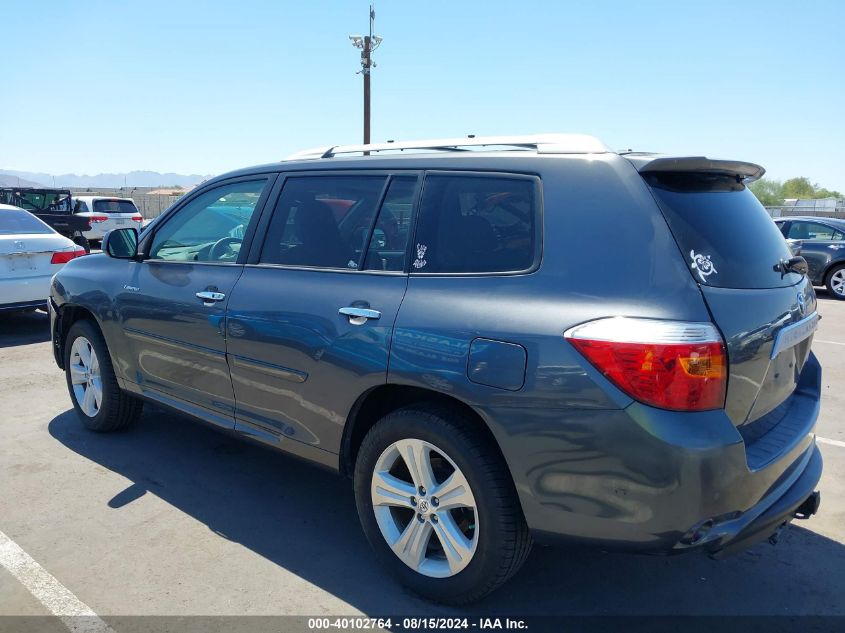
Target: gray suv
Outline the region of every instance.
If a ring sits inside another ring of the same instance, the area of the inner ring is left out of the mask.
[[[133,228],[113,231],[103,241],[104,254],[75,259],[53,278],[50,304],[55,360],[65,372],[73,405],[85,426],[95,431],[121,430],[139,417],[143,402],[156,403],[351,476],[361,525],[378,558],[408,587],[425,597],[455,605],[477,600],[507,581],[525,561],[533,542],[550,543],[563,539],[641,552],[725,554],[775,536],[792,520],[816,513],[822,461],[813,436],[820,400],[820,365],[809,349],[819,316],[806,268],[745,184],[763,175],[763,168],[746,162],[612,152],[591,136],[551,135],[454,139],[326,148],[217,177],[192,191],[138,235]]]

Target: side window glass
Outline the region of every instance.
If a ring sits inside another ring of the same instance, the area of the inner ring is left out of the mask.
[[[408,240],[411,230],[411,223],[413,211],[413,202],[417,179],[413,177],[392,177],[388,190],[374,226],[365,262],[365,268],[371,270],[404,271]]]
[[[85,202],[80,200],[81,201],[77,201],[75,206],[74,213],[83,213],[89,211]]]
[[[274,210],[260,257],[260,263],[310,267],[358,269],[371,230],[376,208],[387,178],[380,176],[326,176],[288,177]]]
[[[844,236],[843,237],[843,233],[839,231],[835,231],[832,238],[831,239],[835,241],[842,241]]]
[[[434,273],[467,273],[524,271],[531,267],[535,258],[536,246],[537,205],[534,180],[517,178],[450,175],[427,177],[420,206],[411,272]]]
[[[198,261],[232,263],[236,262],[244,235],[260,197],[267,183],[267,179],[233,183],[217,187],[201,194],[181,208],[156,231],[148,258],[172,261]]]
[[[813,222],[793,222],[790,228],[788,237],[792,239],[807,240],[830,240],[834,239],[833,235],[835,231],[827,226]]]

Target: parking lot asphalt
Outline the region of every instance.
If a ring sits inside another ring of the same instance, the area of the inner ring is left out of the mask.
[[[825,461],[820,514],[808,521],[796,521],[775,547],[765,543],[733,558],[715,561],[700,555],[649,557],[577,548],[535,548],[523,570],[497,593],[465,610],[432,605],[405,592],[377,565],[359,527],[349,482],[328,472],[148,405],[140,423],[126,432],[100,435],[83,430],[72,409],[62,374],[52,361],[46,313],[0,317],[0,533],[99,616],[144,615],[380,615],[393,614],[610,615],[714,614],[785,615],[845,615],[845,427],[845,305],[821,293],[819,309],[823,317],[813,347],[824,368],[823,404],[817,432]],[[47,614],[46,606],[14,576],[0,565],[0,615]]]

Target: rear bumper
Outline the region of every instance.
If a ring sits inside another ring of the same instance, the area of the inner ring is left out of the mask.
[[[119,224],[112,220],[104,222],[91,224],[91,229],[83,233],[87,239],[100,241],[108,231],[126,228],[134,228],[140,233],[144,224],[127,220]]]
[[[701,546],[716,557],[721,558],[743,551],[757,543],[775,536],[778,532],[795,518],[805,519],[817,512],[820,501],[820,495],[815,489],[821,477],[823,462],[819,449],[814,445],[808,453],[807,463],[795,481],[784,491],[771,495],[762,501],[753,509],[744,513],[742,517],[713,527],[710,531],[712,538],[705,537]]]
[[[50,274],[4,280],[0,280],[0,310],[17,310],[32,307],[46,307],[52,273]]]
[[[579,541],[605,548],[667,554],[693,550],[725,555],[766,538],[794,516],[796,509],[812,496],[823,466],[814,438],[814,429],[819,410],[821,371],[813,355],[805,366],[801,382],[777,427],[756,441],[768,447],[764,455],[745,440],[723,410],[680,414],[635,403],[617,410],[576,410],[493,409],[482,411],[499,443],[512,474],[526,519],[538,542]]]
[[[83,232],[84,237],[89,240],[102,240],[105,233],[108,229],[94,228],[93,225],[91,229]]]

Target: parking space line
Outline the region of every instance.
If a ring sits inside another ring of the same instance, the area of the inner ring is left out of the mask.
[[[0,530],[0,565],[7,570],[43,605],[54,615],[60,618],[64,625],[73,633],[114,633],[113,629],[106,624],[93,610],[81,601],[4,533]]]
[[[845,346],[845,343],[833,341],[823,340],[814,339],[813,343],[820,343],[825,344],[840,345]]]
[[[843,448],[845,448],[845,441],[835,440],[821,437],[817,436],[816,439],[819,442]]]

